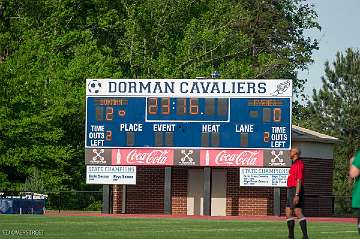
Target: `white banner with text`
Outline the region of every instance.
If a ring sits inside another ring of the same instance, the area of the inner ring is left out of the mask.
[[[240,186],[248,186],[271,187],[286,187],[287,185],[287,179],[289,171],[289,168],[240,168]]]
[[[136,166],[99,166],[87,165],[86,172],[86,183],[89,184],[118,184],[135,185],[136,183]]]

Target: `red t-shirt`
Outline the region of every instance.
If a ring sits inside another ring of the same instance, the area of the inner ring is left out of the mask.
[[[296,187],[297,185],[297,179],[299,179],[301,180],[301,184],[304,185],[304,179],[303,175],[304,169],[304,164],[301,159],[297,159],[292,165],[290,169],[287,181],[287,187]]]

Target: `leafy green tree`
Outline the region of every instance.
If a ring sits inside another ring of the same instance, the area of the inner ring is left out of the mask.
[[[334,61],[331,66],[328,61],[325,64],[325,75],[322,79],[323,85],[319,91],[314,90],[313,100],[310,104],[313,126],[323,132],[336,137],[340,139],[335,151],[334,176],[334,190],[336,194],[341,196],[350,195],[351,188],[347,179],[349,163],[349,159],[352,153],[360,147],[360,96],[358,92],[360,91],[360,52],[357,50],[347,49],[345,53],[338,52]]]
[[[43,178],[40,177],[40,172],[39,170],[35,168],[31,176],[27,178],[23,186],[22,191],[27,192],[44,193],[45,191]]]
[[[292,124],[298,125],[305,128],[314,128],[315,130],[313,119],[313,115],[310,107],[308,102],[303,103],[297,102],[299,101],[294,101],[292,107]]]
[[[11,189],[21,189],[21,185],[32,172],[35,167],[41,171],[40,176],[45,183],[44,187],[48,190],[64,189],[78,185],[83,181],[84,175],[83,145],[84,137],[84,113],[85,103],[84,84],[86,76],[91,75],[102,77],[110,77],[109,69],[113,68],[115,64],[111,58],[103,54],[95,42],[87,32],[72,32],[58,36],[43,37],[50,34],[44,27],[26,29],[20,39],[21,43],[17,48],[0,66],[0,83],[6,86],[1,98],[1,148],[0,161],[2,175],[6,180],[2,181],[2,187],[10,187],[7,182],[11,182]],[[75,38],[77,44],[71,45]],[[32,19],[30,16],[28,21],[30,25]],[[28,18],[25,11],[23,18]]]
[[[227,0],[174,1],[154,0],[137,1],[133,0],[114,1],[110,0],[64,0],[60,1],[44,0],[0,0],[0,125],[0,188],[19,188],[37,167],[40,172],[39,177],[43,180],[45,190],[67,189],[84,187],[85,177],[84,156],[85,78],[194,78],[198,76],[208,76],[213,71],[219,71],[222,78],[293,78],[296,93],[301,93],[304,82],[296,79],[296,71],[307,67],[311,61],[311,52],[317,48],[317,41],[303,36],[304,29],[319,28],[314,10],[303,0],[241,0],[237,1]]]

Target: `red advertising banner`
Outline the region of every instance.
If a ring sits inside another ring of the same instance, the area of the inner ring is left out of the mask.
[[[112,165],[144,165],[148,166],[153,165],[153,166],[160,165],[166,166],[173,165],[174,153],[174,149],[150,149],[136,148],[134,149],[112,149]]]
[[[263,150],[200,150],[200,166],[216,166],[227,167],[231,166],[238,167],[255,167],[253,166],[263,167],[264,163]]]

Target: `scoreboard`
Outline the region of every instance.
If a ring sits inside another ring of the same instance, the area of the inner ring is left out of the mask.
[[[291,149],[291,110],[292,82],[288,80],[233,80],[203,79],[88,79],[86,94],[86,133],[85,148],[163,148],[224,149]]]

